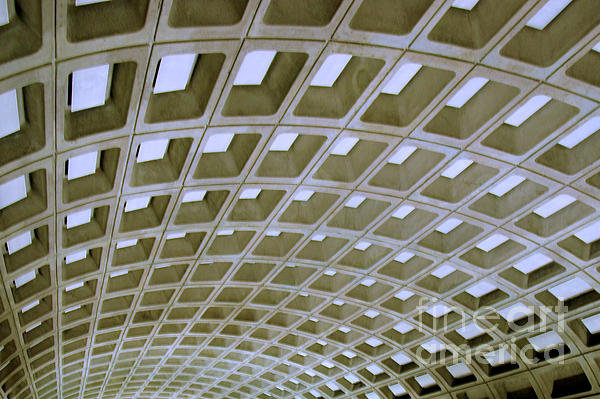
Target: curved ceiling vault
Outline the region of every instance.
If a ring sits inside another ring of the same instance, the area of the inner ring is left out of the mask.
[[[0,398],[361,398],[551,399],[599,395],[600,357],[599,271],[600,247],[600,0],[0,0],[0,278]]]

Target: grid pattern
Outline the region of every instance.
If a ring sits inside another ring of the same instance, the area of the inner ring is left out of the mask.
[[[337,397],[567,398],[600,393],[600,329],[599,303],[600,210],[600,0],[573,0],[542,29],[530,26],[549,0],[479,0],[471,9],[456,2],[437,0],[111,0],[76,6],[75,0],[8,0],[8,21],[0,30],[0,93],[14,93],[20,124],[11,130],[7,110],[0,137],[0,278],[0,397],[5,398],[151,398]],[[74,94],[79,71],[107,64],[108,85],[101,104],[77,111],[78,101],[94,101],[89,91],[83,100]],[[182,90],[157,93],[158,73],[170,55],[196,54]],[[245,60],[256,52],[272,60],[258,84],[237,84]],[[314,85],[315,75],[337,54],[346,60],[331,85]],[[466,358],[476,352],[510,351],[513,362],[505,363]],[[524,319],[508,320],[506,313],[523,304],[534,308]],[[514,350],[547,339],[558,342],[544,359],[542,343],[528,351]],[[92,168],[85,173],[75,169],[92,152]],[[472,333],[474,316],[486,333]]]

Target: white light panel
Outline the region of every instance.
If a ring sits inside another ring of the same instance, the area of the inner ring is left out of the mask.
[[[375,285],[376,280],[372,278],[365,278],[359,283],[362,285],[366,287],[371,287],[374,283]]]
[[[82,281],[78,282],[76,282],[66,286],[65,289],[66,293],[67,292],[80,288],[84,286],[84,282]]]
[[[322,242],[326,237],[326,235],[322,234],[316,234],[311,237],[311,241],[313,241]]]
[[[156,78],[155,84],[152,93],[157,94],[185,90],[191,77],[195,64],[196,64],[197,54],[175,54],[162,57]]]
[[[415,207],[408,205],[403,205],[394,212],[391,216],[395,218],[402,219],[403,219],[415,210]]]
[[[554,261],[549,257],[541,253],[535,253],[520,261],[514,265],[514,268],[524,274],[528,274]]]
[[[95,173],[97,169],[98,165],[98,150],[90,152],[75,156],[68,159],[67,166],[67,179],[71,180],[90,175]]]
[[[475,246],[485,252],[488,252],[496,248],[509,240],[510,239],[502,234],[496,233],[482,241]]]
[[[571,149],[573,148],[592,135],[600,130],[600,117],[597,116],[592,118],[587,121],[582,125],[560,140],[558,144],[566,148]]]
[[[138,210],[147,208],[150,204],[151,198],[150,196],[140,196],[142,197],[131,198],[126,200],[124,212],[130,212]]]
[[[363,196],[359,195],[355,195],[348,199],[344,205],[344,207],[352,208],[356,208],[362,204],[366,198]]]
[[[432,306],[425,311],[430,315],[435,318],[438,318],[447,314],[451,312],[452,308],[442,303],[437,303]],[[435,353],[433,352],[432,352],[424,346],[425,350],[426,349],[431,353]]]
[[[367,392],[366,397],[368,399],[381,399],[379,395],[376,392],[372,391],[368,393]]]
[[[352,57],[352,54],[343,54],[332,54],[328,56],[314,76],[310,84],[311,86],[332,87]]]
[[[266,236],[274,237],[278,237],[281,235],[281,231],[277,230],[267,230],[265,233]],[[289,267],[295,267],[294,265],[290,265]]]
[[[600,42],[598,42],[592,49],[593,51],[600,52]]]
[[[274,50],[257,50],[247,53],[234,80],[233,85],[260,85],[262,82],[277,52]]]
[[[160,139],[156,140],[145,141],[140,144],[136,160],[137,163],[142,163],[156,160],[163,159],[165,155],[168,148],[169,143],[170,139]]]
[[[382,89],[382,93],[387,94],[394,95],[398,95],[404,88],[414,77],[419,71],[422,67],[422,64],[412,63],[406,63],[401,66],[394,74],[391,78]]]
[[[114,278],[128,274],[128,270],[119,270],[121,271],[116,271],[109,274],[110,278]]]
[[[3,209],[17,202],[27,198],[27,183],[25,175],[21,175],[4,183],[0,184],[0,193],[3,193],[0,197],[0,209]]]
[[[27,333],[41,326],[42,322],[40,321],[36,323],[35,323],[32,325],[26,328],[25,327],[25,332]]]
[[[173,232],[166,234],[166,239],[169,240],[184,238],[186,236],[186,232],[184,231],[180,232]]]
[[[77,6],[81,6],[93,4],[98,3],[107,2],[111,0],[75,0],[75,5]]]
[[[346,156],[354,147],[358,143],[359,139],[355,137],[345,137],[338,141],[335,146],[331,151],[331,155]]]
[[[22,104],[17,93],[17,88],[0,94],[0,139],[18,131],[22,128],[21,127],[23,116]],[[7,1],[5,0],[0,0],[0,3]]]
[[[288,151],[291,147],[299,135],[296,133],[281,133],[275,137],[275,139],[271,145],[268,151]]]
[[[496,290],[497,286],[487,281],[481,281],[477,283],[468,287],[465,291],[467,293],[475,298],[480,298]]]
[[[420,388],[426,388],[431,387],[438,384],[436,382],[432,376],[428,374],[418,376],[414,377],[416,382],[422,387]]]
[[[131,247],[136,245],[138,241],[138,239],[128,239],[130,240],[126,240],[118,241],[116,245],[116,249],[126,248]]]
[[[108,97],[109,91],[109,81],[110,65],[106,64],[104,65],[96,66],[89,68],[73,71],[72,76],[71,111],[75,112],[104,105]]]
[[[592,334],[595,334],[600,333],[600,313],[595,315],[584,318],[581,320],[584,325],[588,331]]]
[[[454,0],[452,3],[451,7],[462,9],[468,11],[472,10],[478,2],[480,0]]]
[[[352,384],[355,384],[361,381],[359,379],[356,375],[352,374],[346,374],[344,377],[348,382]]]
[[[224,133],[220,134],[216,134],[209,136],[202,152],[205,153],[219,153],[227,151],[232,140],[235,134],[231,133]]]
[[[394,326],[393,329],[401,334],[405,334],[415,329],[414,326],[409,323],[402,321],[401,321]]]
[[[402,352],[399,352],[391,356],[392,360],[398,364],[398,365],[402,366],[412,362],[411,358]]]
[[[394,260],[401,263],[405,263],[414,257],[415,255],[413,252],[409,251],[403,251],[394,258]]]
[[[505,320],[509,322],[513,322],[529,316],[535,313],[532,308],[520,302],[518,302],[498,312]]]
[[[304,202],[309,200],[312,196],[314,193],[314,191],[312,190],[301,190],[295,194],[293,200],[296,201],[300,201]]]
[[[216,235],[219,236],[230,236],[234,234],[234,229],[223,229],[218,231],[217,231]]]
[[[239,197],[239,199],[256,199],[262,190],[259,188],[247,188],[242,191]]]
[[[89,223],[91,221],[93,212],[92,208],[89,208],[66,215],[66,228],[68,229],[72,228]]]
[[[14,280],[15,287],[18,288],[26,284],[35,279],[37,274],[35,269],[30,271],[18,277]]]
[[[513,359],[511,355],[504,347],[500,349],[486,353],[483,355],[487,362],[493,367],[513,362]]]
[[[182,202],[185,203],[202,201],[204,199],[207,192],[206,190],[192,190],[194,191],[189,191],[185,193],[182,199]]]
[[[543,218],[546,218],[552,215],[566,207],[576,201],[576,198],[566,194],[562,194],[557,196],[546,202],[534,210],[533,212]]]
[[[482,77],[476,77],[471,79],[456,92],[450,99],[446,104],[446,106],[456,108],[460,108],[464,106],[475,94],[485,86],[485,85],[490,80]]]
[[[22,249],[27,247],[32,244],[32,231],[27,231],[17,235],[7,240],[6,245],[8,254],[10,255]]]
[[[455,271],[457,270],[452,266],[447,264],[445,264],[441,266],[432,271],[431,274],[432,275],[440,279],[441,279],[449,275]]]
[[[539,30],[542,30],[564,10],[571,2],[571,0],[548,0],[538,11],[526,24],[526,26]]]
[[[82,250],[70,254],[65,257],[65,263],[68,264],[75,263],[73,262],[79,261],[86,258],[87,256],[87,250]]]
[[[515,188],[527,179],[522,176],[517,175],[513,175],[503,179],[498,183],[491,188],[489,192],[497,197],[501,197]]]
[[[409,290],[403,289],[394,295],[394,297],[403,301],[405,301],[415,295],[414,294],[413,292]]]
[[[39,305],[39,300],[36,300],[26,305],[21,309],[21,313],[25,313],[30,310]]]
[[[456,332],[464,338],[464,339],[469,340],[482,335],[486,332],[474,323],[470,323],[456,330]]]
[[[586,293],[593,289],[586,281],[579,277],[576,277],[569,280],[554,287],[548,289],[548,291],[560,301],[565,301],[569,300]]]
[[[406,161],[417,149],[417,147],[415,146],[406,145],[401,147],[389,158],[388,163],[390,163],[400,165]]]
[[[538,95],[529,99],[526,103],[521,106],[510,115],[503,123],[516,127],[518,127],[528,119],[551,100],[551,97],[544,95]]]
[[[379,346],[383,344],[383,342],[377,338],[371,337],[367,339],[366,338],[365,343],[374,348]]]
[[[397,383],[388,386],[389,390],[391,391],[393,395],[397,397],[402,396],[407,392],[406,390],[401,384]]]
[[[472,375],[472,371],[463,363],[456,363],[458,364],[451,365],[446,367],[449,373],[455,378],[460,378]]]
[[[455,218],[450,218],[445,221],[436,228],[436,232],[437,231],[443,234],[448,234],[463,223],[463,221],[459,219]]]
[[[366,367],[366,369],[373,375],[379,375],[383,373],[384,373],[384,371],[381,367],[376,364],[373,363]]]
[[[441,176],[451,179],[455,178],[471,165],[473,164],[473,161],[469,159],[459,159],[454,162],[447,168],[442,172]]]
[[[332,381],[328,382],[327,381],[326,385],[328,388],[335,392],[336,391],[341,390],[341,389],[338,384]]]
[[[552,348],[554,348],[564,343],[563,339],[554,331],[550,331],[533,337],[526,338],[529,342],[536,351],[543,351]]]
[[[582,241],[586,244],[590,244],[596,241],[600,240],[600,220],[598,220],[593,223],[575,233],[575,237]]]
[[[10,21],[10,15],[8,7],[9,7],[8,2],[9,0],[0,0],[0,26],[7,25]],[[0,120],[2,119],[1,117]]]
[[[341,354],[350,359],[351,359],[357,356],[356,353],[353,352],[348,350],[346,350]],[[340,329],[341,331],[341,328]]]

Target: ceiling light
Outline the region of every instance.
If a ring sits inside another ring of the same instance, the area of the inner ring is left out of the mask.
[[[346,350],[342,352],[343,353],[341,354],[349,359],[351,359],[357,356],[356,353],[353,352],[349,350]],[[346,333],[350,331],[349,328],[347,332],[346,330]]]
[[[505,348],[502,348],[497,350],[483,354],[484,357],[489,364],[493,367],[513,362],[513,359],[511,355]]]
[[[330,54],[325,60],[313,78],[310,84],[311,86],[332,87],[352,57],[350,54]]]
[[[475,298],[480,298],[496,290],[497,286],[489,282],[485,281],[481,281],[476,283],[465,290],[468,294]]]
[[[192,190],[194,191],[189,191],[185,193],[182,199],[182,203],[197,202],[202,201],[204,198],[207,192],[206,190]]]
[[[67,164],[67,179],[70,180],[76,179],[85,176],[91,175],[95,173],[98,166],[98,150],[90,152],[75,156],[68,159]]]
[[[593,134],[600,130],[600,116],[597,116],[590,119],[566,136],[559,141],[558,144],[566,148],[571,149],[579,144]]]
[[[462,9],[469,11],[473,9],[478,2],[480,0],[454,0],[451,5],[451,7]]]
[[[498,312],[507,322],[511,323],[516,321],[534,314],[534,312],[532,308],[520,302],[518,302]]]
[[[109,274],[110,278],[114,278],[128,274],[128,270],[122,270],[118,271],[112,272]]]
[[[82,281],[74,283],[73,283],[65,287],[65,291],[67,292],[80,288],[84,286],[84,282]]]
[[[11,238],[6,241],[6,245],[8,254],[10,255],[22,249],[27,247],[32,244],[32,231],[27,231],[17,235]]]
[[[416,375],[415,380],[421,387],[422,388],[428,388],[437,385],[436,381],[434,380],[432,376],[428,374],[423,374],[425,375],[417,376]]]
[[[412,362],[411,358],[402,352],[399,352],[391,356],[391,359],[399,365],[402,366]]]
[[[312,190],[301,190],[294,195],[293,200],[296,201],[303,201],[303,202],[307,201],[311,198],[314,193],[314,191]]]
[[[311,241],[313,241],[322,242],[326,237],[326,235],[322,234],[316,234],[311,237]]]
[[[111,0],[75,0],[75,4],[76,6],[80,6],[92,4],[106,2]]]
[[[327,269],[324,271],[324,275],[330,276],[334,276],[336,273],[336,271],[332,269]]]
[[[335,365],[331,362],[326,360],[322,362],[321,365],[329,369],[333,368],[334,366]]]
[[[440,279],[441,279],[449,275],[455,271],[457,270],[452,266],[448,264],[445,264],[432,271],[431,274],[432,275]]]
[[[400,165],[408,159],[417,149],[417,147],[415,146],[406,145],[401,147],[389,158],[388,163],[390,163]]]
[[[16,89],[12,89],[4,93],[0,94],[0,139],[18,131],[21,129],[22,119],[24,115],[22,106]],[[0,0],[0,3],[6,3],[6,0]]]
[[[247,188],[242,191],[239,197],[239,199],[256,199],[262,190],[259,188]]]
[[[575,233],[575,237],[582,241],[586,244],[590,244],[600,239],[600,220],[598,220],[593,223]]]
[[[86,258],[87,256],[87,250],[82,250],[70,254],[65,257],[65,262],[66,264],[70,264],[81,260]]]
[[[526,24],[526,26],[539,30],[542,30],[564,10],[571,2],[571,0],[548,0]]]
[[[473,374],[469,367],[467,366],[463,363],[456,363],[458,364],[451,365],[446,367],[449,373],[455,378],[460,378],[468,376]]]
[[[505,178],[495,185],[490,189],[489,193],[494,195],[498,197],[502,197],[507,193],[512,190],[524,181],[526,180],[526,178],[518,175],[513,175]]]
[[[415,207],[408,205],[403,205],[394,212],[391,216],[395,218],[402,219],[403,219],[413,211],[415,210]]]
[[[13,0],[0,0],[0,26],[6,25],[10,22],[9,7],[9,6],[8,2]],[[0,120],[2,119],[1,117]]]
[[[271,64],[277,52],[274,50],[256,50],[246,54],[233,83],[233,85],[260,85],[268,71]]]
[[[339,140],[331,152],[331,155],[345,156],[352,150],[354,146],[358,143],[359,139],[355,137],[345,137]]]
[[[337,306],[342,306],[346,303],[344,301],[339,299],[335,299],[332,303]]]
[[[116,249],[131,247],[136,245],[138,241],[138,239],[128,239],[130,240],[126,240],[118,241],[116,245]]]
[[[446,315],[452,311],[452,308],[442,303],[436,303],[428,309],[425,311],[434,318],[438,318],[442,316]],[[429,351],[432,353],[434,352]]]
[[[508,117],[503,123],[516,127],[518,127],[551,100],[551,97],[544,95],[538,95],[529,99],[526,103],[521,106]]]
[[[563,339],[554,331],[550,331],[545,333],[532,337],[527,338],[533,349],[539,352],[554,348],[564,343]]]
[[[234,229],[223,229],[218,231],[217,231],[216,235],[219,236],[230,236],[234,234]]]
[[[384,371],[381,367],[376,364],[371,364],[365,368],[373,375],[379,375],[384,373]]]
[[[464,338],[464,339],[469,340],[477,337],[482,335],[486,332],[478,326],[478,325],[474,323],[471,323],[457,329],[456,332]]]
[[[401,334],[405,334],[415,329],[415,327],[409,323],[402,321],[394,325],[393,329],[399,333]]]
[[[157,140],[145,141],[140,144],[137,156],[136,163],[142,163],[157,160],[163,159],[165,155],[168,148],[169,143],[170,139],[159,139]]]
[[[354,384],[358,383],[360,381],[357,376],[351,373],[350,374],[346,374],[344,377],[349,383]]]
[[[25,332],[28,333],[33,330],[41,326],[42,322],[40,321],[30,326],[25,329]]]
[[[367,399],[381,399],[379,395],[376,392],[372,391],[365,395]]]
[[[543,218],[546,218],[552,215],[576,201],[576,198],[566,194],[561,194],[546,202],[542,205],[535,209],[533,212]]]
[[[345,207],[352,208],[356,208],[361,205],[366,198],[364,197],[366,196],[357,195],[353,195],[344,205]]]
[[[140,197],[132,198],[126,200],[124,212],[131,212],[146,208],[150,205],[151,197],[149,196],[144,196]]]
[[[549,257],[541,253],[535,253],[520,261],[514,265],[514,268],[524,274],[528,274],[554,261]]]
[[[376,281],[376,280],[372,278],[365,278],[359,283],[362,285],[366,287],[370,287],[377,282]]]
[[[565,301],[569,300],[593,290],[593,289],[586,281],[579,277],[575,277],[554,287],[548,289],[548,291],[560,301]]]
[[[328,382],[327,381],[326,385],[329,389],[335,392],[336,391],[341,390],[341,389],[338,384],[332,381]]]
[[[405,263],[414,257],[415,255],[413,252],[409,251],[403,251],[394,258],[394,260],[401,263]]]
[[[69,214],[66,217],[66,228],[68,229],[83,225],[91,222],[92,216],[92,208],[86,209]]]
[[[445,221],[436,228],[436,232],[437,231],[443,234],[447,234],[454,230],[456,227],[460,226],[463,222],[462,220],[455,218],[450,218]]]
[[[406,390],[401,384],[397,383],[396,384],[390,385],[388,387],[389,389],[395,397],[399,397],[404,395],[405,393],[406,395]]]
[[[600,313],[595,315],[584,318],[581,320],[584,325],[589,332],[591,333],[589,334],[595,334],[600,333]]]
[[[184,238],[186,236],[186,232],[171,232],[166,235],[166,239],[169,240]]]
[[[281,233],[281,231],[277,230],[267,230],[265,233],[266,236],[275,237],[279,237]],[[296,267],[292,265],[288,267]]]
[[[365,316],[371,319],[375,318],[375,317],[379,316],[380,313],[377,311],[372,309],[365,311],[364,316]]]
[[[388,81],[381,91],[383,94],[398,95],[403,89],[414,77],[419,71],[422,67],[422,65],[417,63],[406,63],[401,66]]]
[[[25,175],[21,175],[4,183],[0,184],[0,193],[3,193],[0,197],[0,210],[5,208],[23,199],[27,198],[27,183]]]
[[[484,78],[480,77],[476,77],[471,79],[454,94],[446,104],[446,106],[456,108],[461,108],[465,104],[480,90],[486,85],[489,79]]]
[[[380,340],[374,337],[371,337],[366,340],[365,339],[365,343],[374,348],[379,346],[383,344],[384,343]]]
[[[598,42],[592,49],[593,51],[600,52],[600,42]]]
[[[104,105],[109,95],[109,80],[110,66],[106,64],[104,65],[96,66],[75,71],[73,71],[72,76],[71,109],[71,113]]]
[[[496,248],[504,243],[510,239],[502,234],[496,233],[484,240],[479,243],[476,247],[485,252],[488,252]]]
[[[354,248],[355,249],[360,251],[364,251],[370,247],[371,245],[371,243],[366,241],[361,241],[355,245]]]
[[[288,151],[291,147],[297,138],[299,133],[283,133],[276,136],[269,149],[269,151]]]
[[[460,159],[457,160],[442,172],[441,176],[451,179],[455,178],[471,165],[473,164],[473,161],[469,159]]]
[[[40,302],[39,299],[28,304],[21,309],[21,313],[25,313],[30,310],[39,305]]]
[[[18,288],[28,283],[36,278],[36,270],[32,270],[18,277],[14,280],[15,288]]]
[[[221,134],[216,134],[209,136],[204,147],[202,151],[204,153],[219,153],[227,151],[232,140],[235,134],[229,133],[223,133]]]
[[[403,301],[407,300],[408,299],[414,295],[414,294],[412,291],[404,289],[395,294],[394,297]]]
[[[189,82],[197,59],[197,54],[193,54],[180,54],[168,55],[161,58],[158,71],[152,93],[157,94],[185,90]]]

